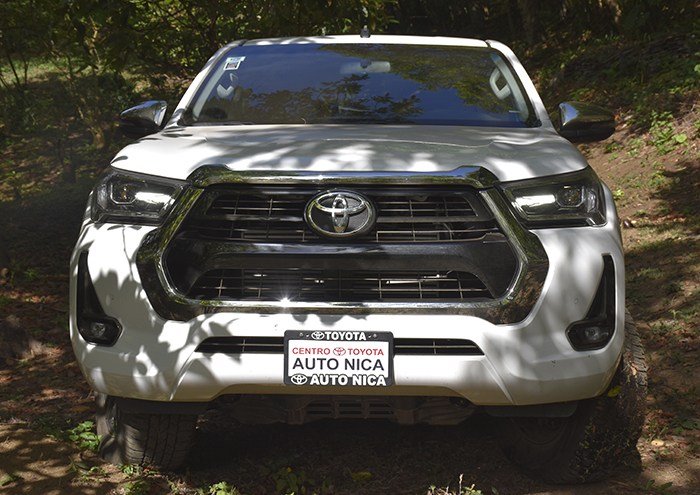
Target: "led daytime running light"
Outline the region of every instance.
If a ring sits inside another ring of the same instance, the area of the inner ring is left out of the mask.
[[[581,172],[560,176],[503,184],[501,188],[517,213],[528,225],[535,226],[581,225],[601,225],[605,223],[604,191],[602,183],[591,169],[588,168]]]
[[[91,215],[94,221],[106,221],[120,223],[137,223],[158,224],[165,216],[186,184],[179,181],[171,181],[109,169],[98,181],[94,191]]]

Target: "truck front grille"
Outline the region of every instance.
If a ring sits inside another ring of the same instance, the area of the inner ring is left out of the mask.
[[[432,300],[439,299],[460,300],[491,297],[490,292],[474,274],[456,271],[414,271],[410,270],[384,271],[355,271],[347,270],[236,268],[232,269],[216,269],[205,272],[192,287],[187,296],[194,299],[271,301],[330,302],[346,301],[367,302],[402,300]]]
[[[322,240],[306,227],[302,216],[309,200],[317,191],[278,190],[242,191],[232,191],[225,189],[212,189],[189,216],[184,229],[191,235],[212,240],[255,242],[286,242],[295,243],[318,242]],[[362,243],[446,242],[477,238],[496,230],[493,218],[480,204],[478,197],[472,192],[410,190],[369,190],[366,194],[375,204],[379,213],[376,228],[362,239]]]
[[[304,172],[281,177],[270,173],[242,177],[220,165],[200,168],[162,226],[147,235],[138,253],[139,275],[151,303],[161,317],[184,322],[203,314],[219,312],[321,314],[470,314],[494,323],[518,322],[527,316],[538,299],[548,268],[547,257],[537,237],[524,230],[490,182],[480,182],[482,171],[472,170],[470,180],[450,174],[423,177],[391,174],[370,177],[350,175],[332,176],[324,183]],[[356,222],[345,235],[347,217]],[[332,207],[323,201],[337,192]],[[356,213],[357,199],[367,213]]]
[[[306,303],[420,302],[494,300],[506,290],[517,269],[517,262],[508,241],[500,231],[492,213],[486,208],[476,192],[437,188],[362,188],[357,191],[375,205],[377,220],[372,231],[348,241],[319,238],[304,222],[304,211],[319,189],[301,190],[287,187],[271,188],[251,187],[244,191],[216,185],[206,190],[192,208],[168,248],[164,262],[174,286],[186,299],[202,301],[258,301]]]

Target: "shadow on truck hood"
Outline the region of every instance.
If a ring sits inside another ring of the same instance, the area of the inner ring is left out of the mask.
[[[121,169],[184,180],[199,167],[210,165],[222,165],[236,172],[271,172],[388,173],[446,173],[462,167],[484,167],[503,182],[576,171],[586,167],[586,161],[572,144],[560,137],[550,128],[518,129],[448,126],[376,125],[315,125],[176,127],[141,139],[123,149],[112,163]]]

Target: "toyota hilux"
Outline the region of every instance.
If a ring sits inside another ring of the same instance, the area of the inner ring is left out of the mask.
[[[645,410],[646,370],[639,336],[625,306],[623,249],[613,196],[572,142],[603,140],[615,130],[614,114],[588,103],[564,102],[550,116],[525,70],[511,50],[499,42],[451,38],[372,35],[242,40],[227,44],[210,59],[166,120],[167,103],[153,100],[126,110],[120,117],[121,131],[136,139],[113,158],[91,193],[71,264],[71,340],[82,372],[95,394],[102,455],[109,461],[174,469],[186,462],[199,415],[225,399],[232,422],[301,424],[324,418],[378,418],[404,424],[468,425],[472,413],[489,414],[506,456],[531,475],[549,482],[586,482],[606,476],[639,438]]]

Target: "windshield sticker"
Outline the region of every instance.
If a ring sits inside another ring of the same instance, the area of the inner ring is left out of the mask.
[[[245,56],[241,56],[243,57],[230,57],[226,59],[226,62],[223,68],[224,71],[231,70],[238,70],[238,67],[239,69],[241,63],[245,60]]]

